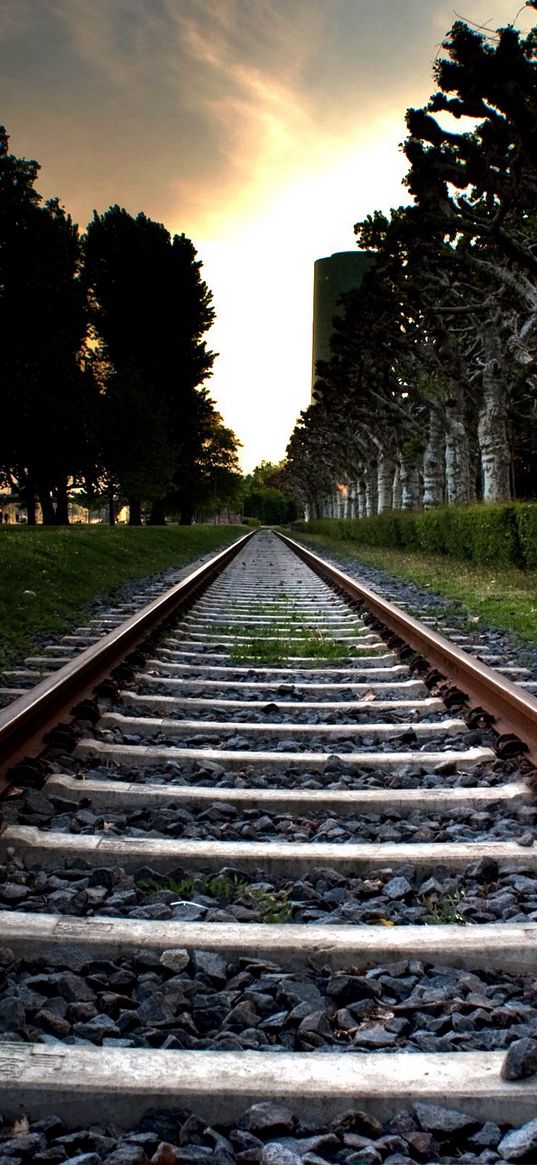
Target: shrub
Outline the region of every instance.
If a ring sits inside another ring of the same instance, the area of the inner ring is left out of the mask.
[[[537,503],[510,503],[482,504],[463,506],[446,506],[424,512],[388,511],[378,515],[362,519],[324,519],[295,523],[295,529],[343,541],[350,540],[360,545],[374,546],[433,554],[442,554],[479,563],[487,563],[499,566],[515,566],[537,569]]]
[[[521,503],[516,506],[515,513],[518,535],[521,551],[525,566],[530,569],[537,569],[537,505],[533,503]]]

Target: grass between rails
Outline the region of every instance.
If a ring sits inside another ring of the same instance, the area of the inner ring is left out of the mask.
[[[304,632],[295,634],[293,631],[293,639],[284,638],[278,639],[265,639],[252,636],[246,641],[237,641],[230,649],[230,657],[235,663],[249,661],[272,663],[284,661],[290,657],[310,659],[331,660],[340,660],[358,656],[383,654],[385,649],[381,647],[359,647],[341,640],[326,638],[320,634]]]
[[[452,558],[411,553],[382,548],[361,547],[354,549],[351,542],[325,538],[317,535],[306,535],[301,531],[299,539],[320,552],[324,551],[378,568],[399,579],[404,579],[425,587],[432,592],[463,604],[468,617],[468,625],[474,632],[481,623],[494,628],[515,632],[529,643],[537,644],[537,572],[505,567],[496,568],[482,564],[474,564]],[[451,607],[452,613],[461,613],[459,608]],[[446,604],[446,615],[450,612],[449,604]]]
[[[0,666],[5,667],[33,649],[37,639],[44,635],[55,635],[82,621],[89,606],[95,599],[111,594],[124,583],[154,575],[173,566],[182,566],[203,555],[227,546],[247,530],[240,526],[144,527],[75,525],[71,527],[5,527],[0,530]]]

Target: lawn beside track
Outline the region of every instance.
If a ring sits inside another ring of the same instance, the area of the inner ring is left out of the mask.
[[[537,644],[537,571],[474,563],[453,558],[378,547],[354,546],[351,541],[310,534],[302,528],[299,532],[288,529],[289,536],[303,542],[320,555],[334,555],[377,568],[398,579],[412,582],[450,600],[459,600],[467,610],[471,630],[475,631],[480,625],[515,632],[528,643]]]
[[[60,634],[82,621],[92,602],[106,596],[111,597],[123,584],[152,576],[174,566],[181,567],[208,553],[222,549],[247,531],[247,527],[216,525],[142,527],[91,525],[75,525],[67,527],[25,527],[5,526],[0,529],[0,667],[4,667],[30,653],[43,636]]]

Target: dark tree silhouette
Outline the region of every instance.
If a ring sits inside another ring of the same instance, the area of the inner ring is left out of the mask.
[[[0,463],[7,478],[15,484],[27,504],[29,522],[35,521],[35,496],[40,498],[44,522],[67,522],[67,482],[78,474],[88,460],[89,418],[94,405],[95,387],[85,375],[81,358],[86,329],[85,297],[79,277],[80,252],[78,230],[56,199],[43,203],[35,188],[39,164],[10,155],[7,132],[0,126],[0,387],[3,411],[0,441]]]
[[[108,414],[107,461],[129,498],[132,524],[140,521],[141,500],[152,503],[152,521],[163,521],[167,497],[188,460],[196,460],[204,434],[198,419],[204,408],[204,395],[198,389],[211,370],[215,355],[208,351],[202,337],[213,322],[212,296],[201,276],[194,246],[184,235],[171,237],[164,226],[139,213],[135,218],[116,205],[100,216],[95,212],[85,239],[85,275],[94,326],[110,366],[106,387]]]

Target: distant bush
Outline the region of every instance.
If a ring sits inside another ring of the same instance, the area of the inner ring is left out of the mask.
[[[516,506],[517,529],[524,565],[530,569],[537,569],[537,505],[532,503],[521,503]]]
[[[294,523],[294,529],[371,547],[375,546],[450,556],[479,563],[537,569],[537,503],[511,503],[479,504],[468,506],[447,506],[423,512],[389,511],[364,519],[324,519]]]

